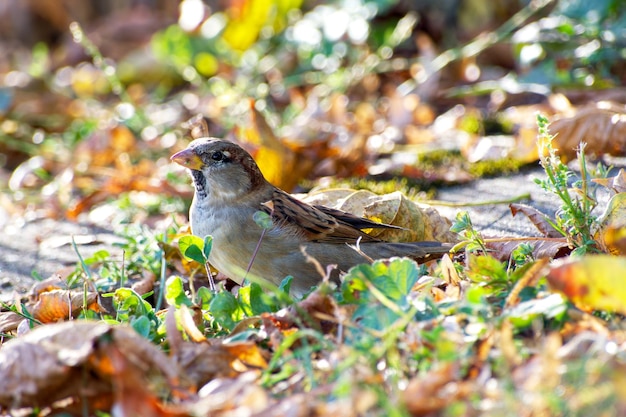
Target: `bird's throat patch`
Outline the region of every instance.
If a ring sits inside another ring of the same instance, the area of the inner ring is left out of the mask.
[[[191,170],[191,173],[196,191],[199,197],[205,197],[207,196],[206,187],[206,179],[204,175],[201,171],[193,170]]]

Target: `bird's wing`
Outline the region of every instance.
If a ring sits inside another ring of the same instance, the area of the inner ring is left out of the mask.
[[[354,215],[350,213],[320,205],[314,205],[313,207],[335,218],[339,221],[346,223],[358,229],[377,228],[404,230],[404,228],[398,226],[382,223],[378,223],[372,220]]]
[[[310,241],[328,243],[353,243],[359,238],[364,242],[375,242],[379,240],[360,230],[367,228],[397,228],[394,226],[382,224],[341,211],[322,206],[313,206],[300,201],[280,190],[276,190],[273,194],[271,200],[263,204],[263,209],[271,216],[275,226],[284,229],[285,233],[291,233],[302,236]]]

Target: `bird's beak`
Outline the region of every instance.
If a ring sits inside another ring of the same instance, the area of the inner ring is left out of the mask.
[[[173,155],[170,159],[175,162],[184,167],[194,170],[201,170],[204,164],[199,156],[191,149],[187,148]]]

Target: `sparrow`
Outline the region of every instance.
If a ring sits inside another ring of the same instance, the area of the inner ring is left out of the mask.
[[[297,295],[306,293],[323,279],[319,266],[337,265],[329,276],[335,281],[353,266],[376,259],[405,256],[421,262],[439,258],[450,250],[451,245],[438,242],[393,243],[380,240],[362,231],[369,228],[399,228],[395,226],[379,223],[339,210],[319,205],[308,205],[268,182],[250,154],[234,143],[217,138],[203,137],[191,141],[187,148],[173,155],[171,160],[188,169],[191,175],[195,191],[189,214],[192,233],[202,238],[208,235],[213,236],[213,244],[209,257],[209,264],[239,284],[246,278],[252,281],[268,281],[277,285],[287,276],[292,275],[291,293]],[[261,227],[255,219],[260,211],[272,220],[270,225]],[[310,257],[320,263],[309,262]]]

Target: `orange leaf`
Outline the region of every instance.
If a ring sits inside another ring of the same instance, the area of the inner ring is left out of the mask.
[[[239,342],[237,343],[229,343],[223,345],[224,349],[234,356],[245,365],[260,368],[267,368],[267,362],[256,344],[252,342]]]
[[[34,318],[43,323],[50,323],[63,320],[68,320],[70,316],[75,317],[81,312],[84,307],[94,311],[102,311],[98,303],[98,293],[88,293],[86,298],[87,304],[84,306],[84,293],[80,291],[53,290],[40,294],[37,301],[30,311]]]

